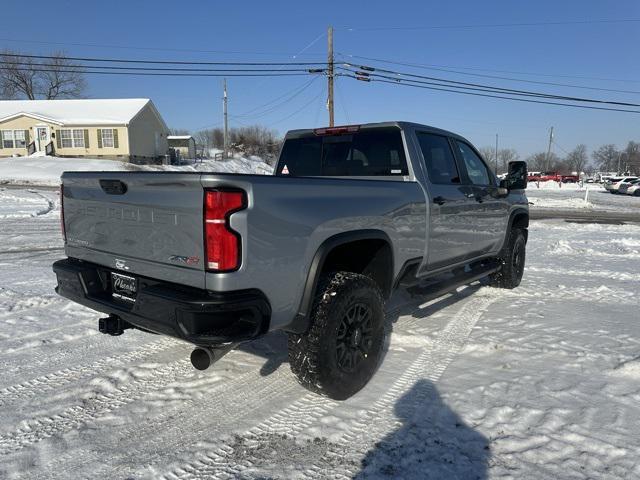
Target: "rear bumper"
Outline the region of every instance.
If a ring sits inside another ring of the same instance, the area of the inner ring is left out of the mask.
[[[134,303],[113,298],[111,294],[111,269],[87,262],[70,259],[54,262],[53,269],[57,276],[58,284],[55,290],[61,296],[100,312],[116,315],[134,327],[179,338],[201,346],[209,346],[249,340],[259,336],[267,331],[271,312],[269,302],[260,290],[247,290],[228,292],[212,292],[138,276],[138,291]]]

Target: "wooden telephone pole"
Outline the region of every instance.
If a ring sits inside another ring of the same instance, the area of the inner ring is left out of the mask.
[[[226,78],[224,79],[223,88],[224,91],[223,96],[223,115],[224,119],[223,150],[223,159],[227,159],[228,155],[228,126],[227,103],[227,89]]]
[[[551,125],[550,130],[547,155],[546,160],[546,170],[548,171],[550,168],[551,152],[551,148],[553,140],[553,133],[554,127],[552,126]]]
[[[333,27],[329,26],[328,29],[328,69],[327,73],[328,81],[328,96],[327,105],[329,113],[329,126],[332,127],[334,126],[334,64],[333,41]]]

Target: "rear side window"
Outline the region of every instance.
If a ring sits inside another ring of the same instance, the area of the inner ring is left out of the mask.
[[[491,185],[488,169],[483,161],[473,150],[469,145],[463,142],[455,140],[465,165],[468,177],[470,181],[473,185],[479,185],[486,186]]]
[[[417,136],[427,169],[430,181],[436,184],[460,184],[460,178],[457,166],[447,138],[443,136],[429,133],[418,132]]]
[[[285,141],[277,168],[277,175],[308,176],[396,176],[409,175],[400,129],[386,129],[373,129],[346,135],[323,135],[299,138],[292,138]]]

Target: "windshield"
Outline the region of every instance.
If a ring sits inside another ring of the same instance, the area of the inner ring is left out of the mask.
[[[286,139],[275,175],[306,176],[400,176],[409,174],[400,130],[396,128],[379,128],[343,135],[313,135],[307,137]]]

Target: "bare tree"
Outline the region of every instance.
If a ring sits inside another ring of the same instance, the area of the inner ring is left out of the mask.
[[[565,158],[565,164],[567,169],[571,172],[575,172],[579,175],[585,168],[588,160],[587,147],[583,144],[579,144],[570,152],[569,152]]]
[[[557,170],[561,169],[562,164],[560,158],[552,151],[550,157],[548,157],[546,152],[539,152],[534,154],[533,154],[526,158],[527,165],[528,171],[545,171],[547,167],[547,159],[549,160],[548,164],[550,170]]]
[[[502,149],[498,151],[498,162],[502,167],[502,173],[507,172],[508,168],[508,163],[513,161],[517,161],[519,159],[519,155],[515,149]]]
[[[22,56],[19,52],[4,50],[0,55],[0,94],[3,99],[26,98],[32,100],[39,99],[78,98],[82,97],[86,89],[86,83],[81,66],[68,59],[62,52],[56,52],[51,55],[52,58],[39,60],[26,56]]]
[[[169,134],[172,135],[177,136],[190,135],[190,134],[189,130],[183,129],[170,128],[169,130]]]
[[[479,152],[487,163],[494,165],[495,163],[495,147],[486,146],[478,149]]]
[[[618,162],[620,157],[620,153],[617,149],[614,144],[607,144],[600,147],[592,153],[592,157],[601,171],[613,171],[618,169]]]
[[[625,169],[632,174],[636,174],[640,173],[640,143],[632,141],[629,141],[624,151],[623,152],[622,159],[624,162]]]

